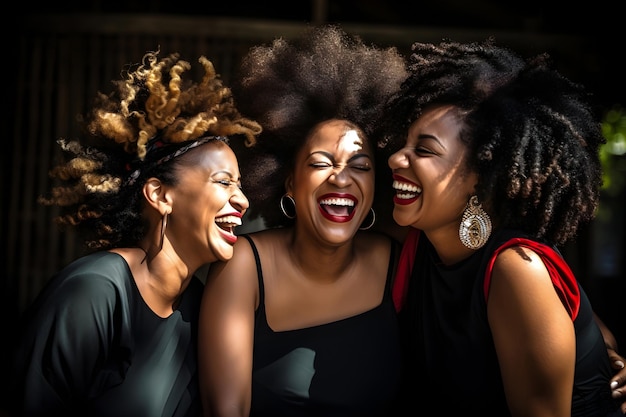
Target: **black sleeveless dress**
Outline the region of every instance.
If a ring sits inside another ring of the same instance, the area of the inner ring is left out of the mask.
[[[400,355],[396,315],[391,296],[393,262],[389,262],[386,287],[382,303],[375,308],[352,317],[321,325],[295,330],[274,332],[267,323],[264,296],[263,276],[257,251],[251,239],[246,236],[251,244],[256,258],[260,297],[260,303],[256,313],[254,344],[252,399],[250,417],[296,417],[301,416],[332,417],[369,416],[390,417],[389,410],[395,403],[400,371]],[[395,259],[395,243],[393,247],[391,259]]]
[[[572,416],[622,416],[610,394],[609,381],[613,374],[600,330],[594,320],[592,308],[585,293],[554,247],[537,242],[516,231],[505,230],[494,233],[486,245],[474,253],[470,258],[451,266],[440,265],[434,248],[423,233],[419,237],[405,306],[399,314],[406,361],[403,400],[407,410],[435,410],[437,416],[476,415],[510,416],[507,405],[495,349],[487,319],[485,273],[495,251],[511,239],[527,242],[529,247],[543,252],[542,259],[550,264],[549,269],[556,289],[573,319],[576,336],[576,364],[572,406]],[[402,281],[396,276],[396,283]]]

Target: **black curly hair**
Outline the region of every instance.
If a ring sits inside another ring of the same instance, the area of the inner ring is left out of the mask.
[[[174,169],[180,160],[175,157],[191,147],[210,140],[227,141],[227,136],[234,135],[243,137],[247,145],[253,145],[261,129],[259,124],[242,116],[236,108],[230,89],[223,85],[211,62],[204,57],[198,58],[206,73],[200,83],[182,80],[181,75],[192,67],[187,61],[180,60],[176,53],[159,60],[157,51],[146,53],[141,64],[129,68],[124,79],[112,82],[116,88],[109,96],[98,92],[91,110],[83,122],[84,135],[79,140],[71,141],[59,140],[62,149],[72,156],[52,169],[50,175],[61,183],[54,186],[48,195],[39,197],[40,204],[61,206],[62,211],[55,221],[62,226],[75,226],[82,232],[88,250],[136,246],[145,233],[145,225],[142,219],[142,187],[148,177],[156,177],[169,184],[175,184],[177,180]]]
[[[254,147],[244,149],[238,153],[241,163],[243,188],[251,204],[247,213],[252,219],[261,216],[268,227],[287,226],[290,222],[280,211],[279,199],[285,193],[284,182],[291,170],[296,154],[315,125],[330,118],[346,119],[355,124],[365,133],[374,149],[376,141],[372,136],[381,116],[385,100],[397,90],[407,74],[404,57],[394,47],[384,48],[367,45],[357,36],[351,36],[334,24],[308,27],[302,36],[291,42],[281,38],[275,39],[272,44],[253,47],[243,59],[237,80],[232,88],[242,112],[258,121],[264,128]],[[389,205],[391,198],[377,198],[376,202]],[[386,159],[375,164],[387,171]]]
[[[410,74],[398,93],[390,100],[381,130],[385,133],[378,146],[388,149],[387,155],[404,144],[408,128],[429,105],[451,104],[459,108],[464,118],[464,128],[460,135],[470,149],[467,168],[478,173],[477,195],[499,227],[520,229],[539,239],[562,245],[574,237],[580,226],[593,218],[599,203],[599,193],[602,182],[599,148],[605,142],[588,93],[581,85],[571,81],[554,69],[547,53],[527,60],[511,50],[497,45],[492,37],[482,42],[460,43],[446,41],[438,44],[418,43],[413,44],[409,65]]]

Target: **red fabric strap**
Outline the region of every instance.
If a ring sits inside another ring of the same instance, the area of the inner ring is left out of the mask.
[[[392,294],[394,304],[397,312],[401,310],[406,300],[410,276],[413,268],[420,230],[411,227],[405,239],[399,259],[396,274],[393,285]]]
[[[513,238],[503,244],[495,250],[486,268],[483,286],[484,296],[487,301],[493,265],[498,254],[505,249],[512,246],[522,246],[531,249],[540,256],[549,273],[553,284],[562,302],[573,321],[577,317],[580,303],[580,294],[577,282],[572,271],[563,258],[549,246],[525,238]],[[403,308],[407,295],[409,282],[415,259],[415,255],[420,233],[418,229],[411,228],[403,245],[393,286],[392,293],[394,303],[397,313]]]
[[[553,284],[563,304],[567,310],[572,320],[576,318],[579,310],[580,302],[580,294],[578,285],[573,273],[563,258],[554,250],[549,246],[531,240],[520,238],[512,238],[497,248],[492,256],[486,269],[483,289],[486,302],[488,296],[492,270],[497,256],[502,250],[512,246],[520,246],[528,248],[532,250],[540,256],[549,273]]]

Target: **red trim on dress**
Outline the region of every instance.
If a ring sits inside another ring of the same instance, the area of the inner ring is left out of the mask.
[[[401,310],[405,303],[407,295],[409,282],[413,267],[418,242],[420,233],[420,230],[411,227],[405,239],[400,255],[396,274],[393,285],[392,292],[393,301],[397,312]]]
[[[523,238],[512,238],[497,248],[494,252],[486,268],[483,286],[485,301],[487,301],[491,277],[491,272],[497,256],[501,251],[509,247],[516,246],[521,246],[532,250],[539,255],[547,269],[558,295],[573,321],[576,319],[579,310],[580,302],[580,293],[578,285],[573,273],[570,268],[560,254],[547,245]]]
[[[487,300],[493,266],[495,259],[500,252],[508,247],[519,246],[529,248],[539,255],[548,271],[555,289],[572,320],[577,317],[580,304],[580,291],[575,277],[570,268],[560,254],[547,245],[523,238],[512,238],[497,248],[492,255],[486,269],[483,287],[485,301]],[[392,291],[393,300],[397,313],[401,310],[406,301],[409,282],[415,259],[415,255],[420,234],[420,230],[411,228],[404,242],[400,256]]]

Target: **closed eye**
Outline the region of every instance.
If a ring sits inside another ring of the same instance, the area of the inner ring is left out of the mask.
[[[421,147],[419,147],[414,149],[414,152],[419,155],[435,155],[436,153],[431,150],[427,148]]]
[[[234,181],[226,179],[220,179],[218,180],[212,180],[213,182],[221,185],[225,187],[235,186],[241,189],[241,184],[236,181]]]
[[[369,165],[351,165],[351,168],[354,169],[361,171],[367,172],[371,170],[373,168]]]
[[[333,165],[327,162],[314,162],[316,163],[311,163],[310,166],[314,168],[329,168]]]

